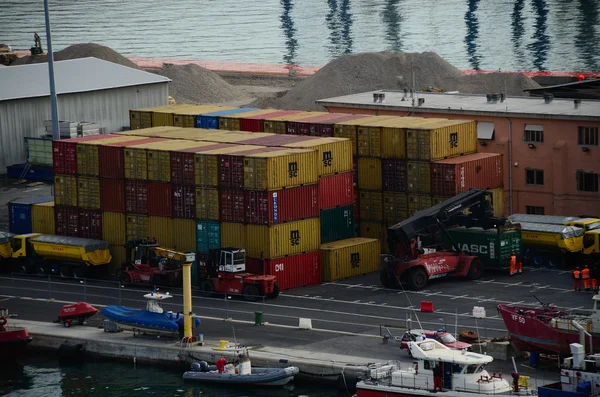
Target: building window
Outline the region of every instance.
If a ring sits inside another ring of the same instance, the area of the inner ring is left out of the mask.
[[[541,125],[526,124],[524,132],[524,142],[544,143],[544,135],[543,126]]]
[[[490,140],[494,140],[495,128],[495,124],[492,122],[478,122],[477,125],[477,135],[478,139]]]
[[[598,146],[598,127],[578,127],[578,145],[585,145]]]
[[[590,173],[582,171],[577,171],[576,175],[577,185],[577,190],[580,191],[594,192],[598,192],[598,182],[599,178],[597,173]]]
[[[526,206],[526,214],[537,215],[545,215],[545,212],[544,207],[538,206]]]
[[[529,185],[544,185],[544,171],[542,170],[530,169],[526,169],[526,184]]]

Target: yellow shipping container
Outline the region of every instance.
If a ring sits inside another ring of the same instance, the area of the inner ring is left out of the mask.
[[[429,208],[432,206],[432,200],[431,196],[424,194],[408,194],[408,217],[412,216],[417,211]]]
[[[382,190],[382,164],[381,159],[377,158],[358,158],[358,188],[363,189]]]
[[[146,150],[147,168],[147,179],[152,181],[165,182],[171,182],[171,152],[181,150],[202,146],[202,144],[197,142],[192,142],[184,140],[174,139],[172,140],[149,143],[136,146],[134,150]]]
[[[356,156],[358,152],[357,133],[359,126],[367,125],[370,123],[374,123],[381,122],[396,116],[372,116],[344,122],[336,123],[334,126],[334,136],[341,138],[346,138],[351,140],[353,149],[353,155]]]
[[[504,203],[505,199],[503,186],[498,188],[490,189],[492,193],[491,202],[495,217],[505,217],[505,207]]]
[[[379,222],[383,221],[383,196],[381,191],[365,190],[359,190],[359,212],[361,221],[364,220],[379,221]]]
[[[233,109],[235,107],[228,107],[208,105],[204,105],[200,106],[195,106],[184,110],[180,110],[173,114],[173,126],[187,128],[196,128],[196,117],[203,114]]]
[[[414,125],[407,129],[406,135],[407,157],[410,160],[419,160],[434,161],[466,154],[475,153],[477,150],[477,127],[475,121],[461,120],[449,120],[439,119],[434,122],[425,122],[421,125]]]
[[[196,252],[196,221],[191,219],[185,219],[173,218],[173,248],[179,251],[186,252]]]
[[[54,175],[55,204],[58,206],[71,206],[76,207],[78,204],[77,183],[77,179],[75,176],[63,175]]]
[[[359,275],[375,272],[380,269],[380,256],[381,252],[379,240],[375,239],[360,237],[337,241],[321,245],[322,281],[334,281]]]
[[[148,235],[151,239],[155,239],[159,243],[161,247],[168,248],[173,248],[174,244],[173,237],[173,219],[168,217],[148,216]]]
[[[258,110],[233,114],[219,117],[219,129],[221,130],[240,131],[240,119],[272,113],[278,111],[275,109],[260,109]]]
[[[263,191],[311,184],[318,183],[317,153],[315,150],[301,149],[294,149],[267,148],[259,149],[259,153],[244,154],[244,188],[250,190],[259,190]]]
[[[287,134],[287,122],[309,117],[325,114],[328,112],[299,112],[299,113],[269,118],[264,120],[263,129],[265,133]]]
[[[55,234],[55,223],[54,201],[49,202],[33,204],[31,207],[31,213],[32,233],[51,234]]]
[[[360,221],[360,237],[367,238],[377,239],[380,243],[381,253],[389,253],[389,248],[387,242],[387,228],[385,223],[368,221]]]
[[[127,240],[125,214],[123,213],[103,211],[102,214],[102,239],[110,244],[126,244]]]
[[[128,264],[129,259],[127,257],[126,245],[109,244],[109,249],[112,259],[110,263],[107,268],[108,274],[113,275],[118,275],[120,271],[123,267],[123,265]]]
[[[148,220],[148,216],[143,215],[131,214],[126,214],[126,234],[127,240],[125,241],[130,241],[136,239],[149,239]]]
[[[151,108],[143,108],[141,109],[129,110],[130,122],[130,129],[133,130],[144,128],[148,128],[152,126],[152,112]]]
[[[282,147],[291,148],[313,149],[318,151],[317,160],[319,161],[318,174],[320,176],[330,175],[352,171],[353,164],[352,157],[352,145],[350,140],[341,138],[322,138],[316,137],[295,143],[281,145]]]
[[[138,147],[125,147],[123,151],[124,161],[124,175],[126,179],[130,179],[147,180],[148,173],[147,164],[147,158],[145,149]]]
[[[410,193],[431,193],[431,165],[429,162],[417,161],[407,161],[407,191]]]
[[[222,222],[221,225],[221,244],[223,247],[227,247],[248,248],[247,241],[246,225],[239,223],[232,223]],[[248,252],[247,250],[247,255],[250,256]]]
[[[267,148],[263,146],[245,145],[235,145],[223,144],[216,148],[208,148],[204,150],[200,149],[195,154],[195,159],[194,163],[195,167],[195,184],[199,186],[214,187],[218,187],[219,183],[219,171],[218,156],[228,154],[238,156],[243,156],[243,152],[263,149]]]
[[[77,160],[77,174],[80,175],[95,176],[99,176],[99,168],[98,145],[88,145],[76,144]],[[112,141],[112,138],[107,138],[107,139]]]
[[[432,199],[432,206],[434,206],[440,204],[445,201],[449,199],[451,197],[441,196],[433,196]],[[465,210],[465,213],[468,213],[468,210]]]
[[[421,120],[421,118],[411,117],[397,117],[399,118],[385,120],[382,124],[381,139],[381,157],[385,158],[402,159],[406,158],[406,133],[405,126],[414,122],[417,120]]]
[[[303,220],[269,226],[248,224],[246,227],[247,255],[250,257],[260,258],[262,253],[264,259],[268,259],[303,253],[318,250],[320,242],[320,225],[319,218],[312,218]]]
[[[83,208],[96,209],[100,209],[100,188],[99,179],[94,177],[78,177],[77,180],[78,185],[77,189],[78,199],[78,206]]]
[[[383,218],[387,225],[393,225],[407,218],[408,216],[408,202],[406,193],[386,191],[383,192]]]
[[[202,220],[219,220],[220,209],[219,204],[219,193],[216,188],[196,187],[196,218]]]

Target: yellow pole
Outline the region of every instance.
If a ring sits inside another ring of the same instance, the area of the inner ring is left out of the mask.
[[[184,339],[189,342],[195,341],[192,334],[192,304],[191,281],[191,263],[184,263],[183,266],[183,289],[184,311]]]

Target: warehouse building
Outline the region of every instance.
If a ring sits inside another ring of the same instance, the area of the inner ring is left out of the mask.
[[[129,109],[168,105],[168,78],[95,58],[78,59],[55,62],[55,80],[58,99],[58,109],[59,119],[76,122],[86,121],[95,123],[107,133],[121,131],[123,127],[129,125]],[[1,87],[0,92],[0,174],[6,173],[6,166],[25,161],[24,137],[39,137],[45,135],[44,121],[51,119],[48,67],[47,63],[35,64],[0,68]]]
[[[598,132],[600,125],[600,101],[590,100],[554,99],[551,95],[542,98],[524,97],[506,97],[500,94],[477,95],[429,93],[382,90],[320,100],[316,102],[332,112],[427,117],[442,117],[452,119],[469,119],[478,121],[478,152],[503,154],[505,198],[505,212],[570,216],[579,215],[600,216],[600,193],[599,189],[600,153]],[[447,145],[457,145],[455,141]]]

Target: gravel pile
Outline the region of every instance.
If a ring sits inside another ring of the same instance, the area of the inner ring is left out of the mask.
[[[347,55],[342,56],[331,62],[296,87],[292,89],[279,99],[257,100],[250,106],[263,107],[270,106],[282,109],[321,110],[323,108],[315,104],[315,100],[381,89],[401,89],[413,87],[413,74],[415,90],[423,90],[430,86],[439,88],[445,91],[459,91],[465,93],[476,93],[503,92],[506,84],[506,95],[523,95],[523,89],[539,87],[534,81],[521,74],[502,74],[496,73],[467,76],[433,52],[417,53],[378,52]]]
[[[93,57],[118,64],[129,67],[138,69],[137,65],[110,48],[98,44],[90,43],[83,43],[81,44],[74,44],[60,51],[54,53],[54,60],[58,61],[89,57]],[[47,62],[47,55],[39,56],[27,56],[16,60],[10,65],[18,65]]]
[[[170,78],[172,81],[169,86],[169,94],[179,103],[210,104],[220,104],[226,102],[231,102],[246,96],[240,89],[229,84],[225,81],[217,74],[198,65],[192,64],[186,65],[163,65],[163,69],[151,71],[154,73]]]

